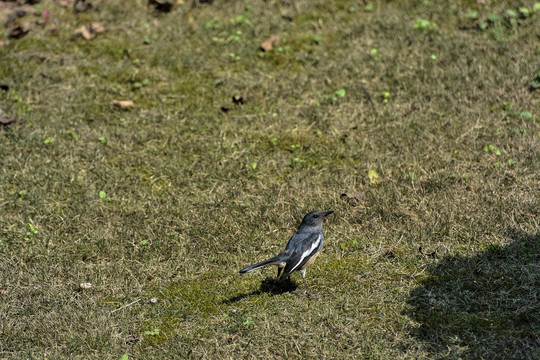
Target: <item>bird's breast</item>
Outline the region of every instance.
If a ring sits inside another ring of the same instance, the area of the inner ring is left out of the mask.
[[[302,270],[303,270],[312,265],[318,256],[319,256],[320,252],[320,251],[310,257],[306,263],[299,269]]]

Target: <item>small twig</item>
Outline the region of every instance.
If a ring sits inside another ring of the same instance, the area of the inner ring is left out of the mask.
[[[373,107],[374,105],[375,107],[375,104],[373,100],[372,99],[371,95],[367,89],[365,87],[361,86],[360,88],[363,90],[367,99]]]
[[[139,302],[141,300],[140,298],[128,304],[124,305],[117,309],[111,311],[110,314],[111,314],[123,309],[132,305]]]

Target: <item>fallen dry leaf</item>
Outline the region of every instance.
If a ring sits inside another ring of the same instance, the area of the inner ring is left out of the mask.
[[[362,194],[358,193],[344,193],[340,195],[340,198],[346,201],[351,205],[354,206],[363,201],[364,196]]]
[[[101,24],[97,23],[91,23],[93,24],[88,24],[84,26],[78,27],[75,31],[76,34],[80,34],[87,40],[94,38],[97,34],[105,31],[105,29]]]
[[[105,31],[105,29],[101,24],[97,23],[92,23],[91,26],[94,32],[96,33],[100,33]]]
[[[0,295],[2,295],[2,296],[7,294],[7,290],[1,289],[0,290]]]
[[[275,34],[271,36],[270,37],[270,38],[260,44],[260,48],[265,52],[270,51],[272,50],[274,45],[276,45],[280,38],[280,36]]]
[[[110,103],[113,105],[122,108],[131,108],[135,106],[134,102],[130,100],[114,100]]]
[[[127,337],[125,341],[126,344],[132,344],[137,342],[141,340],[141,338],[139,338],[133,335],[131,335]]]
[[[17,39],[21,38],[27,34],[30,30],[30,27],[28,23],[22,23],[18,18],[13,21],[12,21],[8,27],[8,37],[10,38]]]
[[[17,118],[12,116],[2,115],[0,115],[0,124],[4,125],[8,125],[17,121]]]
[[[381,183],[380,176],[375,170],[370,170],[372,169],[368,170],[368,177],[370,181],[373,185],[378,185]]]
[[[92,288],[92,284],[90,283],[81,283],[80,286],[80,288],[86,290],[86,289],[90,289]]]
[[[34,22],[29,20],[22,20],[29,15],[34,15],[39,16],[40,12],[31,5],[25,4],[21,1],[14,1],[8,2],[2,1],[0,7],[0,22],[4,24],[8,32],[8,37],[16,39],[23,37],[30,31],[32,30]]]
[[[88,26],[82,26],[78,28],[75,31],[76,34],[81,34],[83,37],[84,38],[88,40],[96,36],[88,29]]]

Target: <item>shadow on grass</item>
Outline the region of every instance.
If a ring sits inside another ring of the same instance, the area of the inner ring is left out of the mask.
[[[510,235],[513,243],[504,247],[497,245],[486,245],[484,252],[472,257],[448,256],[433,266],[427,279],[410,293],[408,316],[420,323],[419,327],[413,330],[413,335],[425,342],[430,350],[438,357],[482,358],[491,359],[540,358],[540,234],[524,234],[513,231]]]
[[[240,294],[230,298],[223,300],[223,304],[230,304],[252,296],[260,295],[266,293],[273,295],[278,295],[290,292],[294,292],[297,288],[298,284],[288,278],[285,280],[280,281],[273,278],[267,278],[261,281],[261,285],[259,290],[255,290],[249,293]]]

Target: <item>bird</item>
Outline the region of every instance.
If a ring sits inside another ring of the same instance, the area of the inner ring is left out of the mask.
[[[316,211],[312,211],[305,215],[296,233],[289,240],[284,250],[277,255],[268,259],[251,265],[244,268],[239,271],[241,274],[250,272],[270,265],[274,265],[278,267],[277,277],[282,280],[290,276],[293,271],[300,271],[306,290],[307,296],[318,296],[311,292],[306,281],[305,276],[307,267],[311,266],[322,250],[324,239],[322,227],[325,218],[334,212],[333,210],[327,211]]]

